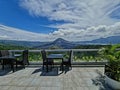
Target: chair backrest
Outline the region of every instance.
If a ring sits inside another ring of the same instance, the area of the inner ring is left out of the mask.
[[[5,56],[9,56],[10,55],[8,50],[1,50],[0,53],[0,57]],[[1,64],[1,60],[0,62]]]
[[[2,57],[1,50],[0,51],[0,57]]]
[[[2,57],[1,50],[0,52],[0,57]],[[1,65],[1,61],[0,59],[0,63]]]
[[[28,55],[28,50],[24,50],[23,53],[23,62],[26,66],[27,65],[29,64]]]
[[[1,56],[9,56],[10,55],[8,50],[1,50]]]
[[[44,50],[41,51],[43,62],[47,61],[46,60],[46,51]]]
[[[70,50],[69,57],[69,61],[71,64],[72,54],[72,50]]]

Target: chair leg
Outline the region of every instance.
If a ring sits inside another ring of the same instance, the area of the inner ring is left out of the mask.
[[[4,59],[2,65],[2,70],[4,70],[4,66],[5,64]]]
[[[52,64],[53,66],[54,69],[54,63]]]
[[[60,70],[64,71],[62,70],[64,70],[64,65],[65,64],[61,63]]]
[[[69,65],[69,66],[72,70],[72,65],[70,64]]]
[[[51,64],[51,72],[52,70],[53,64],[52,66]]]
[[[43,65],[43,71],[44,69],[44,63]]]
[[[17,67],[17,61],[16,63],[16,69]]]
[[[25,69],[25,64],[23,64],[23,68]]]
[[[46,64],[46,69],[48,73],[48,68],[49,68],[48,64]]]
[[[11,67],[11,68],[13,71],[14,73],[14,64],[12,59],[10,63]]]

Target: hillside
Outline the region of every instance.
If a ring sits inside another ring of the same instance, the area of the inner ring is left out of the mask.
[[[55,41],[47,42],[40,42],[26,41],[22,41],[8,40],[0,40],[0,44],[4,45],[17,46],[22,47],[26,47],[34,49],[58,49],[56,48],[61,49],[59,48],[64,49],[69,49],[78,47],[84,45],[82,46],[87,45],[104,45],[115,44],[119,44],[120,42],[120,36],[111,36],[113,37],[102,38],[90,41],[84,41],[80,42],[82,41],[74,42],[68,41],[61,38],[56,39]]]
[[[0,50],[21,50],[30,49],[28,47],[18,46],[6,44],[7,45],[0,44]]]
[[[10,44],[8,45],[18,46],[29,47],[30,48],[36,46],[42,45],[46,43],[47,42],[37,42],[27,41],[23,41],[9,40],[0,40],[0,44],[6,45]]]
[[[112,36],[110,37],[97,39],[90,41],[85,41],[79,43],[88,44],[119,44],[120,42],[120,36]]]

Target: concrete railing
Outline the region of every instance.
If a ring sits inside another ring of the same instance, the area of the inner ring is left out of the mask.
[[[87,64],[85,63],[89,64],[96,63],[102,63],[107,61],[100,61],[98,62],[97,60],[93,60],[89,62],[90,61],[84,61],[80,60],[76,61],[74,59],[75,54],[74,53],[78,52],[82,54],[84,52],[98,52],[99,49],[55,49],[51,50],[49,49],[45,49],[47,53],[52,52],[50,53],[54,52],[59,53],[63,52],[67,52],[71,50],[72,50],[72,54],[71,57],[72,63],[77,64]],[[31,53],[40,53],[41,55],[41,50],[43,49],[39,50],[28,50],[30,54]],[[10,52],[11,52],[14,53],[12,52],[16,53],[20,53],[24,50],[10,50]],[[42,60],[38,60],[41,62],[42,62]],[[42,58],[41,57],[41,59],[42,59]],[[81,61],[82,61],[82,62],[81,63]]]

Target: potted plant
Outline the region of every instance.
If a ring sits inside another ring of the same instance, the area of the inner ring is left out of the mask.
[[[116,44],[118,45],[112,45],[105,47],[101,49],[100,49],[99,53],[103,59],[109,60],[108,61],[108,62],[105,66],[105,80],[106,84],[108,84],[111,88],[119,90],[118,89],[120,90],[120,44]]]

